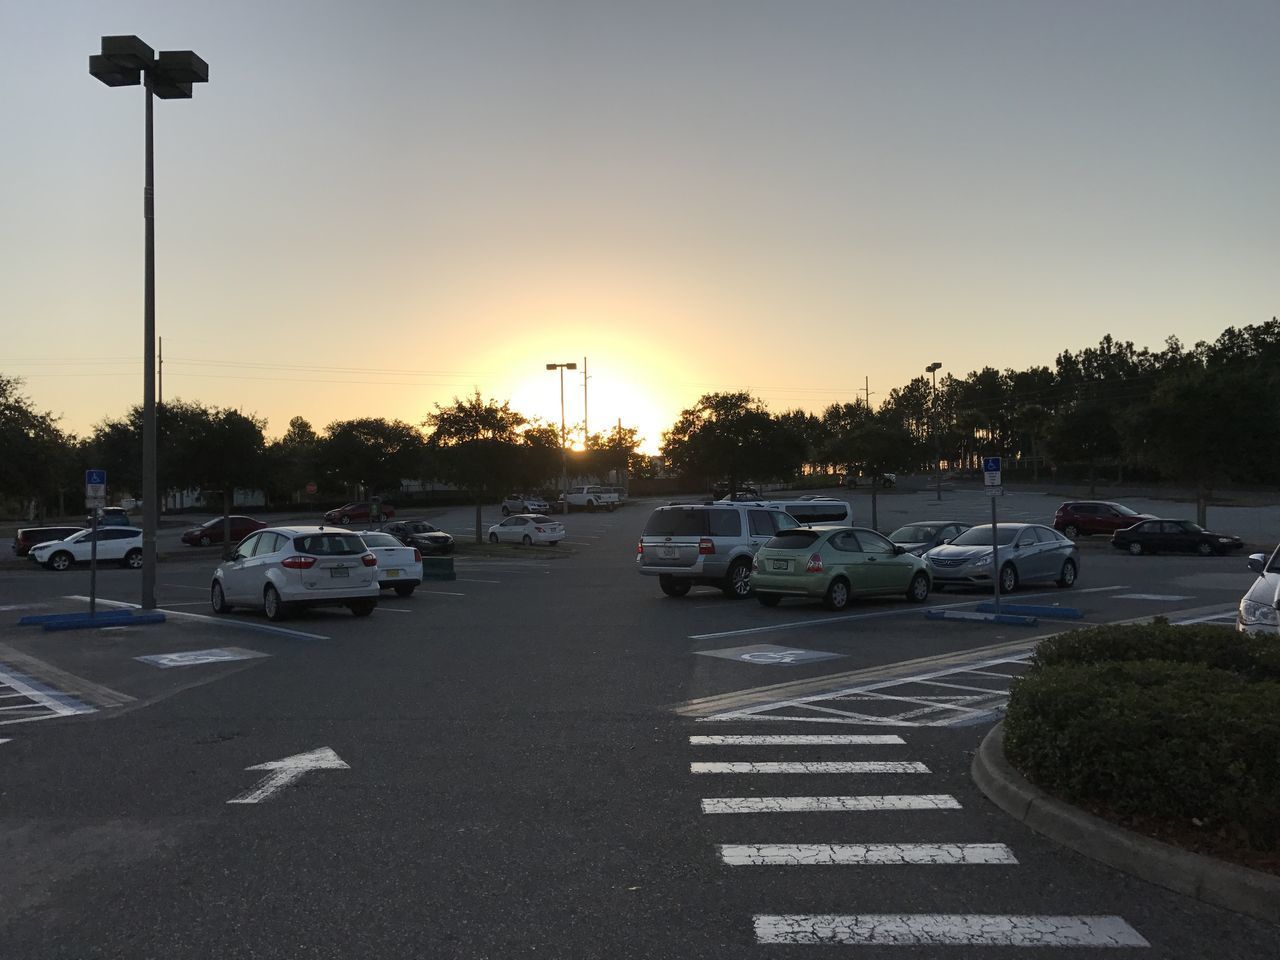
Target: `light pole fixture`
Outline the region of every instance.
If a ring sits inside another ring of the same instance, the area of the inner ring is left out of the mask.
[[[157,54],[137,36],[106,36],[101,39],[101,53],[89,57],[89,73],[109,87],[143,84],[145,96],[145,172],[143,211],[145,229],[144,252],[144,365],[142,486],[143,508],[143,554],[141,607],[145,610],[155,609],[156,559],[156,532],[158,524],[157,472],[155,284],[154,267],[154,192],[153,97],[164,99],[183,99],[192,97],[192,84],[208,81],[208,64],[192,51],[162,51]]]
[[[936,380],[937,371],[942,368],[942,362],[933,362],[926,367],[925,372],[932,374],[932,384],[931,401],[932,415],[930,419],[931,427],[930,433],[933,434],[935,459],[934,469],[936,480],[936,500],[941,503],[941,485],[940,452],[936,426],[937,407]]]
[[[567,495],[567,432],[565,414],[564,370],[577,370],[576,361],[567,363],[546,363],[545,367],[549,371],[558,369],[560,373],[560,398],[562,425],[562,464],[561,491]]]

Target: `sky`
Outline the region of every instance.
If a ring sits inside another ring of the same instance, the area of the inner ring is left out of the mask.
[[[106,88],[87,73],[102,35],[135,33],[156,49],[194,49],[211,67],[191,100],[156,101],[157,332],[163,339],[163,395],[257,413],[278,436],[296,414],[315,424],[374,415],[420,423],[435,407],[474,390],[558,425],[561,381],[546,363],[588,360],[589,427],[638,426],[651,452],[679,413],[706,391],[748,389],[777,410],[851,400],[869,384],[873,405],[939,360],[944,374],[1041,364],[1110,335],[1157,348],[1172,334],[1188,343],[1276,315],[1280,280],[1280,126],[1278,122],[1280,2],[910,0],[589,0],[93,2],[0,0],[0,25],[10,43],[0,68],[0,329],[0,375],[24,377],[29,398],[80,435],[142,399],[142,88]],[[581,371],[565,373],[565,415],[571,426],[583,420]]]

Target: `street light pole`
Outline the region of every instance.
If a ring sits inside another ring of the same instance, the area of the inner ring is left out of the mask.
[[[567,427],[565,413],[564,370],[577,370],[576,361],[567,363],[545,363],[546,370],[559,370],[560,378],[560,397],[562,428],[562,465],[561,492],[567,494]]]
[[[143,84],[145,101],[144,246],[144,357],[142,486],[143,508],[143,557],[141,595],[141,609],[155,609],[156,563],[156,537],[159,509],[157,489],[156,334],[155,311],[153,98],[183,99],[192,97],[192,83],[208,81],[208,65],[192,51],[162,51],[157,54],[137,36],[102,36],[100,54],[89,56],[89,72],[109,87]]]
[[[934,469],[936,481],[936,501],[941,503],[941,487],[940,448],[937,433],[937,407],[936,376],[937,372],[942,366],[941,362],[933,362],[926,367],[926,371],[932,375],[931,405],[931,416],[930,420],[935,458]]]

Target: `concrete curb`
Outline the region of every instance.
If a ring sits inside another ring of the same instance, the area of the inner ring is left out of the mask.
[[[1273,923],[1280,923],[1280,878],[1187,851],[1119,827],[1057,799],[1030,783],[1007,762],[1004,753],[1003,722],[990,731],[975,754],[970,773],[980,790],[1002,810],[1044,836],[1075,851],[1127,873],[1186,896]]]

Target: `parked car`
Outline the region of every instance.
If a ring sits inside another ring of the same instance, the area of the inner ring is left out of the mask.
[[[1260,553],[1251,555],[1248,559],[1248,569],[1259,575],[1239,603],[1237,615],[1237,631],[1248,633],[1258,632],[1275,636],[1280,634],[1280,546],[1270,556]]]
[[[971,524],[952,520],[930,520],[906,524],[889,534],[889,540],[903,547],[909,552],[919,556],[936,546],[949,542],[961,533],[969,528]]]
[[[269,620],[281,620],[294,610],[307,607],[331,605],[347,606],[355,616],[367,616],[375,609],[380,589],[376,579],[377,559],[357,533],[318,526],[283,526],[266,528],[249,535],[214,572],[210,590],[210,604],[215,614],[224,614],[239,606],[263,610]]]
[[[1052,581],[1062,588],[1075,584],[1079,569],[1079,552],[1077,546],[1059,532],[1040,524],[1000,523],[998,527],[999,559],[999,588],[1001,593],[1012,593],[1023,582]],[[924,554],[936,590],[948,585],[990,588],[996,575],[992,568],[992,526],[986,524],[971,527],[957,536],[950,544],[934,547]]]
[[[710,504],[673,504],[656,508],[648,519],[637,547],[636,567],[642,576],[657,576],[662,593],[672,597],[684,597],[696,584],[717,586],[730,598],[744,598],[750,594],[751,563],[756,550],[780,532],[799,526],[793,517],[781,509],[760,504],[718,501]]]
[[[224,541],[224,521],[221,516],[207,521],[182,533],[181,538],[182,542],[194,546],[207,546]],[[229,516],[231,542],[238,542],[250,533],[266,527],[265,523],[250,517],[238,515]]]
[[[924,602],[929,596],[931,581],[926,562],[875,531],[865,528],[797,527],[778,534],[757,551],[752,567],[751,586],[763,606],[776,606],[785,595],[821,599],[829,610],[843,610],[853,596],[904,595],[913,602]]]
[[[376,531],[363,531],[359,535],[377,561],[376,576],[380,590],[393,589],[398,596],[407,597],[422,583],[422,554],[416,547],[404,545],[395,537],[388,533]]]
[[[609,486],[605,486],[600,489],[607,494],[612,494],[616,496],[618,505],[625,503],[627,499],[627,495],[626,491],[623,487]]]
[[[27,556],[31,548],[38,544],[54,541],[63,540],[85,529],[78,526],[46,526],[44,527],[30,527],[17,529],[12,546],[15,556],[20,557]]]
[[[896,486],[896,474],[889,473],[882,474],[841,476],[838,481],[838,485],[852,488],[878,486],[882,488],[892,488]]]
[[[141,569],[143,559],[142,546],[142,530],[134,527],[107,527],[96,530],[82,530],[62,540],[37,544],[31,548],[28,555],[30,559],[55,571],[65,571],[75,563],[90,562],[93,542],[97,540],[97,561],[102,562],[118,562],[131,569]]]
[[[454,551],[455,542],[453,537],[425,520],[416,519],[395,522],[385,526],[383,530],[395,537],[403,544],[417,548],[424,555],[448,555]]]
[[[731,502],[752,502],[762,500],[762,495],[756,488],[749,486],[739,486],[731,497],[727,486],[716,487],[713,492],[716,500]]]
[[[556,545],[565,537],[565,529],[562,523],[540,514],[519,514],[512,516],[488,528],[488,538],[491,543],[507,542],[522,543],[526,545],[539,544]]]
[[[598,508],[602,508],[612,512],[618,504],[618,498],[616,494],[606,492],[602,487],[594,485],[579,485],[571,488],[560,496],[559,502],[563,507],[562,512],[570,512],[574,509],[583,509],[593,512]]]
[[[850,526],[853,522],[853,514],[851,506],[847,501],[829,497],[818,497],[810,496],[794,500],[773,500],[759,501],[767,507],[781,509],[788,513],[801,525],[829,525]]]
[[[1241,537],[1213,533],[1190,521],[1161,519],[1144,521],[1115,532],[1111,538],[1112,545],[1135,555],[1160,552],[1195,552],[1203,556],[1228,553],[1243,548]]]
[[[523,494],[510,494],[502,502],[501,511],[504,517],[514,514],[547,513],[551,508],[549,503],[541,497]]]
[[[97,522],[99,527],[124,526],[132,526],[132,521],[124,507],[101,507]],[[86,523],[93,525],[93,516],[87,516]]]
[[[1066,501],[1057,508],[1052,527],[1074,540],[1078,535],[1110,534],[1144,520],[1157,519],[1151,515],[1139,513],[1122,504],[1106,501]]]
[[[369,522],[378,522],[395,517],[394,505],[386,502],[379,502],[375,511],[373,502],[365,501],[357,501],[348,503],[338,508],[326,512],[323,516],[324,523],[347,525],[352,523]]]

